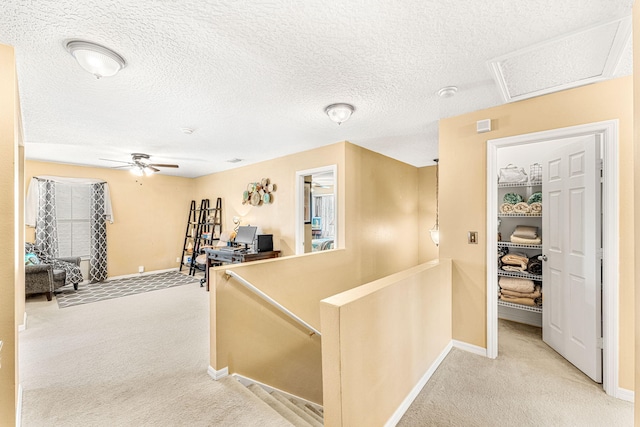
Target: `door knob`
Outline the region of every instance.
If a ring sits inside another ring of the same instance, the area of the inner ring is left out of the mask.
[[[546,255],[542,255],[538,257],[538,259],[543,261],[547,261],[547,257]]]

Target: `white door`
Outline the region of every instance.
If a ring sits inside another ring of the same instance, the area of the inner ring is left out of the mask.
[[[543,168],[543,257],[546,261],[543,270],[543,340],[550,346],[596,382],[602,382],[601,317],[601,226],[600,151],[599,136],[589,135],[569,139],[570,143],[550,153]]]

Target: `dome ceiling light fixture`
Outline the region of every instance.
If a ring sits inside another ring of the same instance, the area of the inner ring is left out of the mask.
[[[65,47],[76,60],[82,68],[92,74],[98,79],[115,75],[126,66],[126,61],[122,56],[110,49],[95,43],[83,40],[74,39],[66,42]]]
[[[352,104],[342,103],[337,103],[329,105],[325,108],[325,112],[331,120],[339,125],[344,122],[348,120],[351,116],[355,109]]]
[[[436,93],[442,98],[448,98],[452,97],[457,93],[458,89],[458,87],[454,86],[447,86],[442,88]]]

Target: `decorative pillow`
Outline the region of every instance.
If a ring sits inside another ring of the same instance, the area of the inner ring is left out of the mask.
[[[29,253],[25,254],[25,265],[36,265],[40,264],[40,262],[37,256],[33,253]]]

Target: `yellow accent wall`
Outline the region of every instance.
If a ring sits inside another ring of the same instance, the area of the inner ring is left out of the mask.
[[[190,202],[193,198],[193,179],[161,175],[157,174],[149,177],[137,177],[127,171],[103,168],[96,168],[35,161],[26,161],[26,188],[34,176],[48,175],[70,177],[102,179],[109,184],[114,217],[114,224],[107,223],[108,273],[110,277],[138,273],[138,266],[144,266],[145,271],[161,270],[179,267],[176,258],[180,257],[189,212]],[[33,228],[27,227],[26,240],[33,242],[35,237]]]
[[[20,276],[22,257],[18,258],[18,249],[23,221],[19,215],[20,210],[19,205],[20,160],[19,143],[19,108],[14,50],[10,46],[0,45],[0,246],[1,250],[0,265],[0,341],[4,342],[1,350],[0,383],[0,425],[16,425],[16,408],[18,400],[18,327],[21,308],[17,301],[24,293],[24,283]]]
[[[493,139],[619,118],[619,152],[620,242],[619,251],[620,277],[619,386],[630,390],[634,389],[634,261],[634,210],[632,205],[634,168],[633,156],[632,77],[629,76],[513,103],[441,120],[440,125],[440,225],[441,235],[440,256],[453,259],[453,338],[486,348],[486,204],[486,140]],[[476,121],[491,118],[494,130],[483,134],[476,133]],[[479,231],[479,245],[467,245],[467,231]]]

